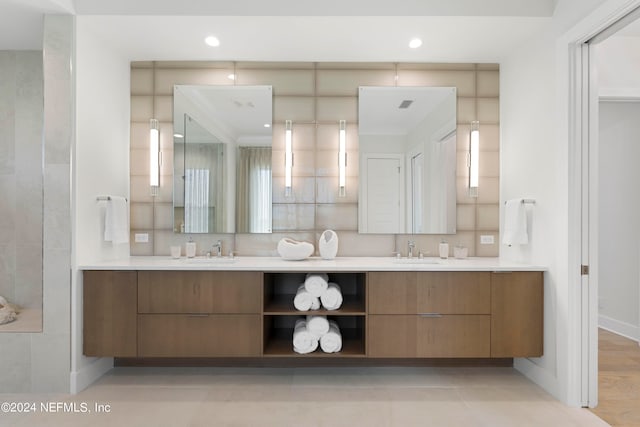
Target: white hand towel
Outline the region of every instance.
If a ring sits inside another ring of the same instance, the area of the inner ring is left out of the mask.
[[[124,197],[115,196],[111,196],[107,202],[105,218],[105,223],[104,240],[113,242],[115,244],[129,242],[129,230],[128,217],[127,202]]]
[[[329,277],[326,273],[310,273],[306,275],[305,284],[305,288],[312,296],[319,297],[327,290]]]
[[[309,332],[317,339],[319,339],[325,334],[329,331],[329,323],[326,316],[316,316],[308,315],[306,319],[306,327]]]
[[[329,331],[324,335],[320,339],[320,346],[323,352],[328,353],[333,353],[341,351],[342,345],[342,339],[340,331],[338,324],[334,321],[329,321],[330,327]]]
[[[515,244],[520,245],[529,243],[528,242],[526,208],[523,199],[511,199],[506,202],[503,237],[503,244],[511,246]]]
[[[330,282],[327,289],[320,297],[321,303],[328,310],[336,310],[340,308],[343,301],[343,297],[341,292],[341,288],[336,283]]]
[[[307,291],[304,284],[301,284],[298,288],[297,292],[294,298],[294,306],[297,310],[302,311],[316,310],[316,309],[320,308],[320,302],[319,298],[312,295]]]
[[[318,339],[312,334],[307,330],[306,323],[305,319],[297,319],[295,325],[293,335],[293,347],[295,352],[301,354],[305,354],[310,353],[316,350],[318,346]]]

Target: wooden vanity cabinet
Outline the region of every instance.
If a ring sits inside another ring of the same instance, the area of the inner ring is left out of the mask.
[[[133,271],[85,271],[83,275],[83,354],[87,356],[109,357],[137,357],[137,296],[136,292],[137,272]]]
[[[374,357],[444,357],[467,357],[482,358],[490,356],[490,320],[491,298],[490,273],[480,272],[371,272],[368,277],[369,291],[368,330],[369,356]]]

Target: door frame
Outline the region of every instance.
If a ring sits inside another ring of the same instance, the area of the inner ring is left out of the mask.
[[[568,401],[584,407],[595,407],[598,402],[598,286],[597,278],[598,270],[597,248],[598,240],[597,216],[598,196],[597,186],[598,174],[598,101],[596,73],[593,46],[588,43],[640,6],[640,0],[609,0],[558,40],[557,53],[560,69],[565,65],[568,72],[568,125],[566,129],[569,142],[568,153],[569,166],[568,207],[569,227],[568,267],[570,340],[569,360],[577,362],[568,374]],[[589,275],[582,275],[581,265],[589,265]],[[558,87],[561,94],[564,85],[562,81]]]

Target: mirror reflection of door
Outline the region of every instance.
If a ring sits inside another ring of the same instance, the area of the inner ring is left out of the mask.
[[[424,178],[424,156],[422,151],[411,158],[411,176],[412,196],[411,200],[412,212],[412,233],[423,233],[423,225],[424,213],[423,204],[424,190],[423,186]]]
[[[366,217],[366,228],[382,233],[392,233],[401,227],[400,221],[403,216],[401,201],[402,187],[401,176],[401,158],[397,156],[380,156],[372,155],[366,159],[366,196],[363,207]]]

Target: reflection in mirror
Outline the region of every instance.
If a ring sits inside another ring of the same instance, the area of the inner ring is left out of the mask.
[[[359,150],[360,172],[359,205],[359,232],[385,234],[452,234],[456,232],[456,87],[359,87]]]
[[[185,233],[271,233],[271,153],[272,93],[271,86],[210,86],[176,85],[174,89],[174,232]]]

